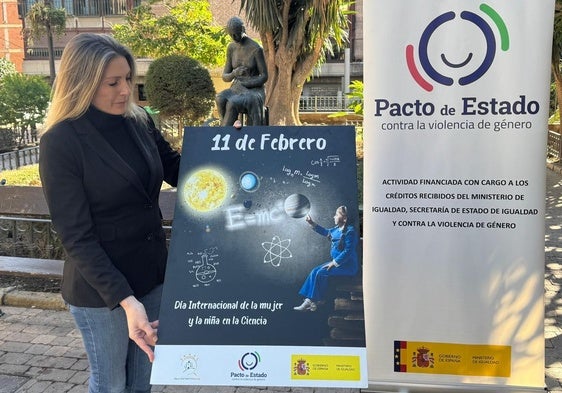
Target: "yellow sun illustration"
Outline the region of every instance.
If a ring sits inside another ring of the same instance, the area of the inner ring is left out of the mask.
[[[227,194],[227,183],[223,175],[218,171],[211,169],[202,169],[192,174],[187,181],[184,187],[184,198],[188,205],[195,210],[202,212],[212,211],[221,205],[225,199]]]

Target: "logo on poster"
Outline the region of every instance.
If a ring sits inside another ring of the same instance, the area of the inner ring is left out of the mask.
[[[297,360],[293,367],[293,374],[296,375],[301,375],[301,376],[305,375],[309,375],[310,371],[310,368],[308,364],[307,360],[301,358],[301,359]]]
[[[433,353],[430,352],[431,350],[422,346],[423,347],[417,348],[417,352],[414,352],[414,356],[412,357],[413,367],[417,367],[424,368],[430,367],[430,368],[434,367],[434,360]]]
[[[238,361],[238,367],[243,371],[247,371],[255,369],[259,362],[261,361],[260,356],[258,352],[246,352]]]
[[[435,33],[439,31],[441,27],[458,17],[453,11],[446,12],[438,16],[429,23],[421,35],[418,46],[419,63],[428,77],[435,82],[447,86],[454,85],[454,79],[448,74],[456,69],[467,72],[457,80],[460,86],[471,84],[481,78],[491,66],[496,55],[497,47],[496,38],[493,27],[484,18],[473,12],[465,10],[460,13],[460,18],[464,21],[474,24],[483,36],[485,44],[485,52],[479,64],[476,54],[469,50],[467,54],[455,53],[449,54],[441,53],[438,59],[430,59],[431,39]],[[506,52],[509,48],[509,36],[507,28],[501,16],[491,7],[485,4],[481,4],[480,9],[493,23],[500,36],[500,49]],[[406,60],[409,72],[414,80],[420,87],[429,92],[433,90],[433,85],[422,75],[415,61],[415,46],[411,44],[406,46]],[[468,49],[461,45],[455,45],[455,48]],[[466,42],[473,44],[471,40],[467,38]],[[456,57],[456,60],[452,61],[450,57]]]
[[[188,355],[183,355],[180,359],[181,366],[182,370],[182,375],[190,377],[195,378],[197,377],[198,361],[198,357],[192,354],[186,354]]]
[[[234,381],[263,381],[267,379],[268,375],[266,372],[258,372],[254,371],[257,366],[261,361],[259,353],[254,351],[245,353],[238,361],[238,368],[242,371],[230,372],[230,378]]]

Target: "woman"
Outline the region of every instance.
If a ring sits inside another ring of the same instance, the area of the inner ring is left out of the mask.
[[[40,141],[40,174],[53,225],[63,244],[66,254],[61,292],[82,334],[90,366],[89,392],[150,392],[149,379],[154,346],[157,339],[157,319],[167,254],[159,207],[159,193],[163,179],[172,186],[177,185],[180,157],[163,138],[145,111],[134,103],[132,95],[135,64],[130,52],[108,35],[78,34],[65,47],[53,89],[51,106],[47,115],[44,134]]]
[[[305,297],[303,302],[300,306],[294,307],[294,310],[301,311],[315,311],[319,301],[323,300],[327,287],[329,277],[336,276],[352,276],[356,274],[358,270],[358,263],[357,246],[358,238],[354,227],[348,224],[348,214],[346,206],[341,206],[336,209],[334,217],[335,226],[329,229],[324,228],[314,222],[308,214],[305,220],[311,225],[312,229],[321,235],[327,237],[331,242],[331,256],[332,260],[324,263],[314,268],[309,274],[298,293]]]

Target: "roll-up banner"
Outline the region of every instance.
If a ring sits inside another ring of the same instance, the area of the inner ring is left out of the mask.
[[[554,0],[475,1],[369,0],[364,2],[365,65],[364,252],[364,295],[369,383],[372,391],[474,391],[485,392],[542,391],[544,386],[544,343],[543,324],[545,157],[549,100],[550,68]]]

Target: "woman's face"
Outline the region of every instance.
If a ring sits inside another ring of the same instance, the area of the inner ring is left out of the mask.
[[[109,62],[101,81],[93,98],[92,103],[95,107],[101,111],[109,114],[118,115],[124,114],[127,108],[130,94],[131,94],[131,77],[129,64],[124,56],[119,56]]]
[[[340,208],[338,208],[335,213],[334,218],[335,225],[339,226],[343,226],[345,223],[347,219],[346,214],[345,216]]]

